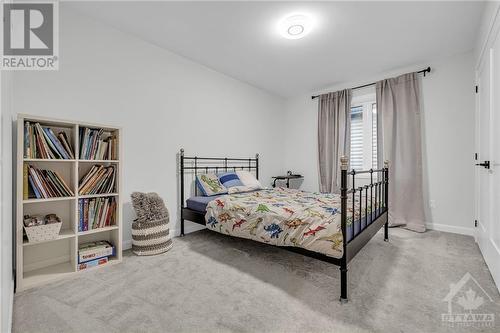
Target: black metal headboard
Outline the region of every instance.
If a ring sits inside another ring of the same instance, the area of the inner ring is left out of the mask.
[[[189,157],[184,155],[184,149],[180,149],[180,181],[181,203],[181,207],[184,207],[185,173],[187,170],[191,171],[195,178],[200,173],[207,173],[211,171],[215,173],[242,170],[254,171],[257,179],[259,178],[259,154],[256,154],[254,158],[230,158],[226,157],[222,158],[206,157]],[[195,185],[195,195],[197,195],[198,188]]]

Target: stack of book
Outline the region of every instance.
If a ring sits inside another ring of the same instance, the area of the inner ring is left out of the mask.
[[[94,198],[92,199],[79,199],[79,231],[87,231],[108,226],[115,225],[116,213],[116,202],[114,198]]]
[[[30,165],[26,164],[24,166],[24,173],[23,178],[25,191],[23,192],[24,199],[33,198],[41,199],[41,198],[64,197],[74,196],[74,194],[61,176],[55,171],[38,169]]]
[[[98,241],[94,242],[91,242],[79,244],[78,257],[78,270],[82,270],[101,265],[107,263],[110,257],[115,255],[115,247],[107,241]]]
[[[106,167],[101,165],[94,165],[90,170],[80,181],[79,190],[79,194],[82,195],[114,193],[115,175],[115,166],[110,166]]]
[[[47,127],[43,127],[38,123],[24,122],[24,154],[25,158],[57,159],[74,159],[73,149],[70,143],[70,141],[65,132],[61,131],[56,135],[52,129]]]
[[[80,158],[90,160],[117,160],[117,138],[113,135],[109,135],[108,137],[104,138],[105,133],[103,129],[80,128]]]

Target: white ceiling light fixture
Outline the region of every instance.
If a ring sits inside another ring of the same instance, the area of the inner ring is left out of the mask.
[[[314,24],[312,17],[310,15],[302,13],[294,13],[286,16],[278,22],[278,31],[282,37],[289,39],[299,39],[304,37],[312,31]]]

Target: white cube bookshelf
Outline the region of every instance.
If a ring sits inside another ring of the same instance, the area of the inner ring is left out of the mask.
[[[106,125],[62,120],[19,114],[17,118],[16,199],[16,291],[22,291],[54,280],[84,272],[88,270],[78,271],[78,245],[85,242],[103,240],[111,242],[115,247],[115,255],[105,264],[96,268],[104,267],[121,262],[122,258],[122,200],[121,196],[122,188],[121,178],[122,142],[122,128]],[[24,125],[26,121],[37,123],[57,131],[64,131],[70,140],[74,150],[75,159],[53,159],[25,158],[24,153]],[[43,199],[30,198],[25,199],[23,195],[23,170],[25,163],[39,168],[57,171],[75,194],[70,197],[58,197]],[[102,129],[106,132],[112,133],[117,139],[117,152],[118,158],[114,160],[97,160],[79,159],[79,131],[81,127]],[[79,199],[92,198],[99,197],[114,197],[116,202],[116,217],[114,225],[85,231],[79,231]],[[53,240],[38,242],[29,242],[23,234],[23,215],[45,215],[50,213],[58,214],[63,223],[58,237]],[[115,166],[115,193],[87,195],[79,195],[78,191],[79,179],[94,165]]]

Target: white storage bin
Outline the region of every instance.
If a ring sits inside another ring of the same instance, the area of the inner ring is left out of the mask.
[[[62,225],[62,221],[60,222],[47,224],[35,226],[28,227],[24,226],[29,242],[38,242],[52,240],[57,238],[59,234]]]

